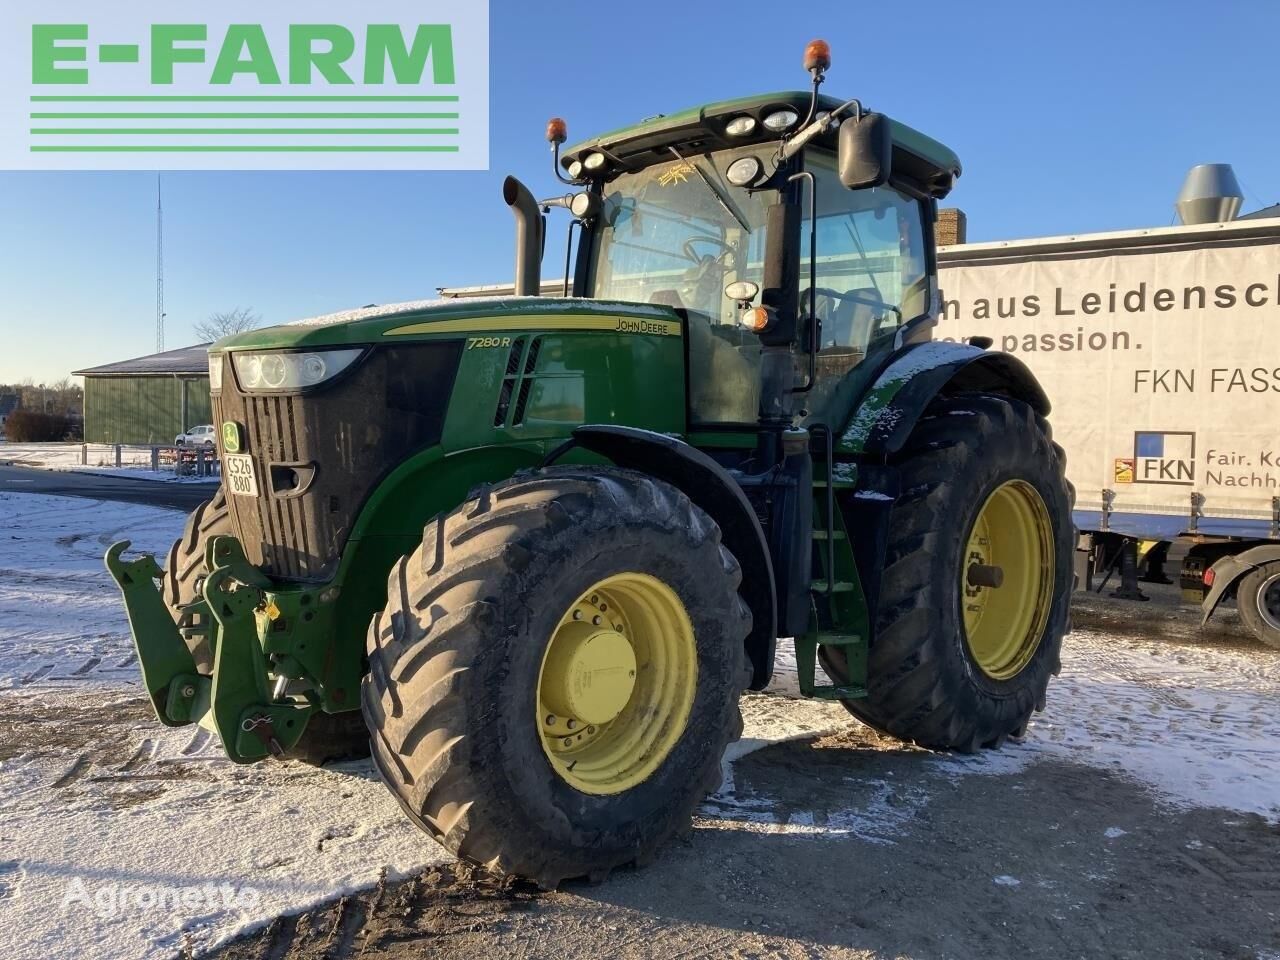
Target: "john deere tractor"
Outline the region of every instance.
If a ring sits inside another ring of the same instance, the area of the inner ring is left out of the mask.
[[[218,496],[192,514],[163,571],[153,557],[125,560],[126,542],[111,547],[106,561],[124,596],[147,688],[161,723],[205,725],[240,764],[273,756],[317,762],[367,751],[408,817],[460,858],[546,885],[649,859],[719,783],[721,755],[740,732],[739,694],[769,684],[779,639],[793,650],[803,694],[838,701],[870,727],[926,747],[970,752],[1022,734],[1058,667],[1072,575],[1071,491],[1045,419],[1050,403],[1019,360],[976,343],[930,342],[938,306],[933,230],[937,207],[961,171],[954,152],[895,119],[820,93],[830,54],[818,41],[805,51],[812,89],[716,103],[641,123],[564,150],[564,123],[549,124],[555,173],[571,190],[541,203],[510,177],[503,190],[516,222],[516,295],[373,307],[233,336],[212,347],[209,366],[223,479]],[[549,217],[566,216],[568,278],[548,296],[539,276]]]

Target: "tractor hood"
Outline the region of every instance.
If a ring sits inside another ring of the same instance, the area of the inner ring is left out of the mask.
[[[386,343],[394,339],[477,334],[539,328],[545,320],[547,328],[608,329],[642,332],[644,324],[652,324],[656,333],[680,334],[679,319],[673,308],[647,304],[567,298],[505,296],[490,298],[446,299],[364,307],[247,332],[222,339],[210,347],[210,352],[270,349],[312,349],[330,346]]]

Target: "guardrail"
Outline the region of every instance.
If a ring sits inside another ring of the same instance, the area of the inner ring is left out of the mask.
[[[107,448],[107,456],[116,469],[149,467],[153,473],[172,473],[176,476],[215,477],[220,476],[220,465],[215,447],[208,445],[191,446],[161,445],[148,446],[117,444],[98,445],[85,443],[81,445],[81,466],[91,466],[90,447]]]

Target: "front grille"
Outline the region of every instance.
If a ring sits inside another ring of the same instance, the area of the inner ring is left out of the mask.
[[[217,422],[233,421],[243,425],[246,453],[253,457],[259,492],[258,497],[228,496],[233,525],[249,560],[269,575],[286,580],[319,581],[331,579],[362,505],[381,479],[411,455],[439,442],[462,348],[460,340],[375,348],[356,368],[320,389],[297,395],[244,394],[230,377],[213,403]]]

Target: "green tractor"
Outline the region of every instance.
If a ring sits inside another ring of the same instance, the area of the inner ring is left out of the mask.
[[[932,224],[961,167],[944,145],[861,104],[819,94],[830,56],[819,41],[805,52],[812,90],[750,97],[651,119],[563,151],[563,122],[549,125],[556,175],[575,191],[540,203],[514,178],[503,187],[517,224],[515,296],[374,307],[228,337],[209,352],[222,481],[218,496],[192,514],[163,571],[153,557],[125,560],[126,542],[110,548],[106,564],[122,590],[147,689],[162,724],[203,724],[240,764],[274,756],[319,762],[368,752],[408,817],[460,858],[546,886],[650,859],[720,781],[724,750],[741,733],[740,694],[769,684],[779,637],[793,646],[803,694],[838,701],[870,727],[929,748],[974,751],[1022,734],[1059,667],[1073,573],[1072,493],[1046,421],[1048,399],[1022,364],[979,343],[930,342],[939,303]],[[541,296],[540,267],[552,208],[569,212],[565,289]]]

